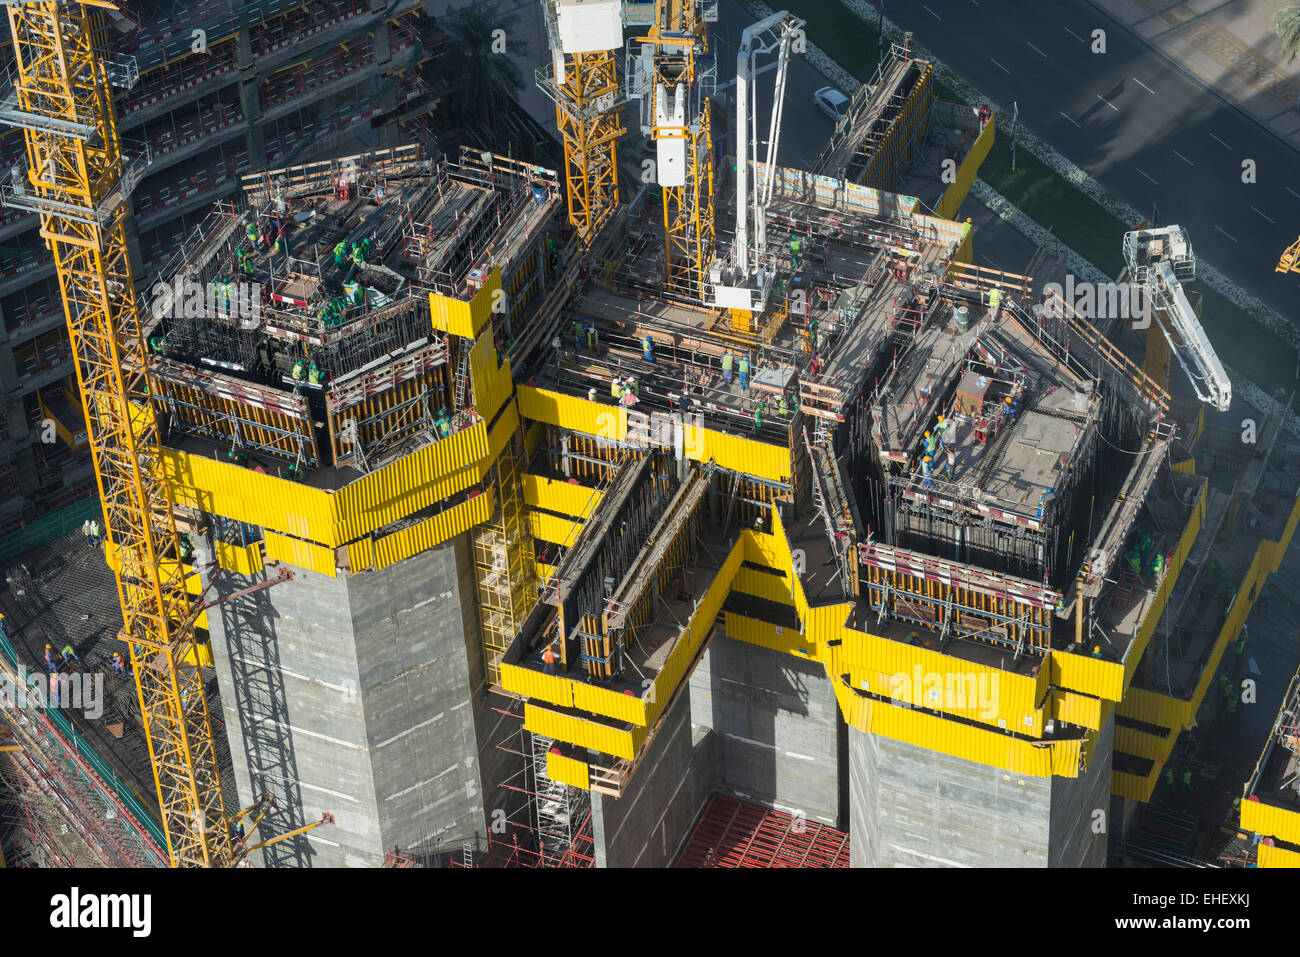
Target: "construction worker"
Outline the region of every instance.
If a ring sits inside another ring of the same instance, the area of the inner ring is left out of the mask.
[[[633,378],[629,378],[628,384],[634,397],[639,398],[639,386],[637,380]]]
[[[180,557],[183,562],[189,562],[193,555],[193,547],[190,538],[188,534],[181,534],[178,539]]]
[[[624,384],[620,402],[624,405],[629,406],[633,405],[637,401],[631,385],[630,382]]]
[[[1102,656],[1101,646],[1098,644],[1093,647],[1092,651],[1091,656],[1095,658],[1101,658]]]
[[[1183,787],[1186,792],[1191,792],[1192,788],[1192,773],[1189,767],[1182,773],[1182,781]]]
[[[748,354],[741,356],[738,371],[740,388],[744,391],[749,390],[750,368],[750,362]]]
[[[1165,785],[1171,788],[1175,786],[1176,781],[1172,769],[1166,767],[1164,778]]]
[[[782,416],[788,416],[790,412],[789,404],[785,393],[782,393],[778,406],[778,413]]]
[[[83,523],[82,530],[85,542],[89,546],[93,545],[91,533],[91,521],[88,519]]]
[[[588,322],[586,328],[586,336],[588,349],[594,353],[598,350],[598,330],[593,322]]]
[[[95,546],[99,545],[101,541],[102,531],[101,527],[97,520],[92,519],[90,523],[91,544]]]
[[[61,652],[63,663],[70,666],[75,663],[79,664],[79,660],[71,644],[65,644]]]
[[[241,248],[242,256],[239,260],[240,268],[245,278],[252,279],[255,274],[255,269],[252,252]]]
[[[994,287],[989,293],[989,315],[996,318],[1002,299],[1002,292],[999,284]]]
[[[164,354],[164,338],[160,336],[156,336],[149,339],[149,344],[151,351],[160,356]]]
[[[1152,567],[1152,576],[1157,584],[1162,580],[1165,568],[1165,558],[1162,552],[1157,551],[1153,560]]]
[[[755,417],[754,432],[758,432],[761,428],[763,424],[763,418],[766,407],[766,398],[759,402],[755,412]]]
[[[440,408],[436,422],[437,427],[444,438],[449,436],[451,431],[451,423],[445,408]]]
[[[1244,624],[1238,642],[1233,643],[1234,657],[1239,658],[1244,654],[1247,638],[1247,630]]]
[[[284,253],[287,257],[288,251],[287,239],[282,233],[276,236],[273,246],[273,251],[276,253]]]
[[[618,401],[623,393],[622,381],[616,376],[612,378],[610,390],[611,397]]]
[[[576,319],[573,323],[573,331],[576,351],[582,352],[584,337],[584,327],[581,319]]]
[[[945,448],[947,460],[945,477],[951,482],[955,477],[956,463],[955,451],[950,445]]]
[[[1011,396],[1004,397],[1002,412],[1005,418],[1010,418],[1014,416],[1015,412],[1015,404]]]
[[[799,268],[802,246],[801,241],[795,233],[791,233],[789,243],[789,247],[792,263],[792,268],[796,270]]]
[[[351,249],[353,262],[357,264],[364,264],[366,261],[366,255],[363,243],[357,242],[352,242]]]
[[[765,531],[765,512],[761,507],[755,518],[754,525],[754,530],[761,533]]]
[[[55,659],[52,645],[47,643],[44,650],[45,662],[48,670],[52,673],[56,673],[58,669]]]
[[[721,360],[721,365],[723,373],[724,383],[729,386],[732,383],[734,358],[731,352],[728,349],[724,354]]]
[[[119,650],[112,655],[112,665],[114,672],[117,677],[126,677],[126,669],[124,656]]]
[[[936,450],[937,440],[930,431],[924,431],[924,448],[927,456],[933,456]]]
[[[931,477],[932,460],[930,455],[923,456],[922,463],[923,487],[929,489],[933,487],[933,481]]]
[[[322,381],[322,373],[316,363],[312,362],[309,366],[308,377],[308,383],[315,385],[320,385]]]
[[[254,221],[251,221],[246,224],[246,236],[251,244],[256,245],[258,238],[258,230]]]
[[[654,363],[654,349],[653,340],[650,335],[645,335],[642,340],[643,359],[649,363]]]
[[[334,259],[337,266],[344,268],[347,266],[349,255],[348,242],[345,240],[340,240],[333,249]]]
[[[304,378],[306,367],[303,359],[299,358],[295,363],[292,369],[292,377],[295,382],[301,382]]]
[[[551,675],[555,674],[555,666],[556,656],[553,644],[548,644],[544,650],[542,657],[543,661],[545,674]]]

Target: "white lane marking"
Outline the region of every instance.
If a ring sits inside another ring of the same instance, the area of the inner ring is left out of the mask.
[[[1158,182],[1142,170],[1140,168],[1134,167],[1134,168],[1139,174],[1143,176],[1155,185],[1159,185]]]
[[[1214,228],[1226,237],[1235,243],[1237,243],[1236,239],[1216,225],[1215,224]]]
[[[1082,37],[1072,31],[1069,27],[1065,27],[1066,32],[1080,41],[1086,43],[1087,41]]]
[[[1209,132],[1209,136],[1221,145],[1231,150],[1232,147],[1214,134]]]
[[[1185,162],[1190,166],[1195,166],[1195,164],[1176,150],[1171,149],[1171,152]]]
[[[1276,221],[1262,212],[1252,205],[1251,210],[1255,212],[1263,218],[1276,226]]]
[[[1011,71],[997,61],[997,60],[990,57],[991,62],[992,62],[1010,76]]]
[[[1285,187],[1286,191],[1291,194],[1294,198],[1300,199],[1300,193],[1297,193],[1289,187]]]
[[[922,4],[923,8],[938,20],[942,21],[941,17],[927,6]]]
[[[1031,42],[1026,41],[1027,45],[1037,53],[1044,58],[1048,58],[1046,53],[1045,53]]]
[[[1076,121],[1066,114],[1060,111],[1060,115],[1061,115],[1078,128],[1081,128],[1080,124]]]
[[[1096,94],[1097,98],[1108,106],[1114,111],[1119,112],[1117,108],[1107,100],[1099,94]]]
[[[1137,78],[1133,76],[1134,82],[1153,95],[1157,95],[1154,90],[1148,87]]]

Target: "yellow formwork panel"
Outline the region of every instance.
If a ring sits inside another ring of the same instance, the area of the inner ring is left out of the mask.
[[[573,681],[572,701],[575,708],[605,717],[644,727],[649,725],[648,709],[645,700],[633,695],[627,695],[581,681]]]
[[[811,641],[799,630],[776,625],[760,620],[726,611],[725,616],[725,631],[728,637],[772,650],[814,661],[818,659]]]
[[[435,330],[470,339],[476,338],[492,314],[494,305],[505,302],[501,295],[501,271],[499,266],[495,266],[485,282],[468,301],[430,292],[430,309],[432,326]]]
[[[1300,844],[1300,812],[1268,804],[1254,800],[1243,800],[1240,805],[1241,827],[1246,830],[1294,844]]]
[[[601,492],[578,483],[553,479],[524,472],[521,476],[525,503],[532,507],[537,507],[576,517],[591,516],[603,497]]]
[[[530,732],[632,761],[646,734],[646,728],[624,729],[539,707],[530,700],[525,703],[524,728]]]
[[[1177,738],[1176,732],[1164,737],[1123,725],[1117,725],[1115,729],[1114,744],[1115,750],[1154,761],[1152,773],[1156,773],[1163,765],[1172,749],[1173,744]]]
[[[279,561],[300,569],[307,569],[332,577],[336,577],[335,553],[333,549],[266,530],[265,535],[266,556],[268,561]]]
[[[1102,700],[1063,689],[1054,689],[1050,695],[1051,717],[1056,720],[1085,727],[1092,730],[1100,730],[1102,718]]]
[[[492,426],[488,439],[488,458],[490,462],[495,462],[499,457],[501,452],[512,439],[518,428],[520,421],[519,413],[515,403],[511,401]]]
[[[346,546],[348,566],[352,572],[358,572],[373,569],[375,558],[373,542],[368,536],[350,543]]]
[[[480,335],[470,353],[469,362],[475,410],[485,419],[491,421],[504,403],[510,397],[513,387],[510,361],[503,354],[501,364],[497,362],[495,346],[490,330]]]
[[[522,666],[501,662],[500,667],[501,686],[504,690],[525,698],[539,700],[566,707],[573,707],[573,680],[555,675],[548,675]]]
[[[954,181],[950,184],[934,209],[937,217],[950,220],[954,218],[978,175],[979,168],[993,146],[995,122],[989,121],[980,133],[958,168]]]
[[[530,386],[518,386],[516,393],[520,414],[527,420],[562,427],[568,430],[617,441],[625,440],[627,427],[626,416],[618,407]]]
[[[1149,801],[1154,791],[1155,783],[1158,777],[1154,768],[1152,773],[1146,777],[1119,771],[1113,771],[1111,781],[1111,793],[1117,796],[1144,803]]]
[[[548,752],[546,774],[549,779],[568,785],[584,789],[589,789],[589,766],[586,762],[559,754]]]
[[[684,450],[688,458],[702,463],[712,459],[720,467],[777,482],[788,483],[791,475],[791,453],[787,447],[772,445],[748,438],[726,434],[699,426],[687,424],[684,429]]]
[[[743,567],[738,571],[732,586],[735,590],[774,602],[787,605],[793,605],[792,585],[787,575],[775,575],[754,569]]]
[[[218,564],[223,569],[245,575],[253,575],[265,567],[260,543],[255,542],[245,547],[218,540],[215,547]]]
[[[1191,708],[1191,702],[1137,687],[1130,689],[1119,706],[1119,714],[1127,718],[1179,731],[1187,727],[1194,712]]]
[[[492,513],[494,505],[492,490],[488,489],[453,507],[400,531],[376,540],[374,544],[375,568],[380,569],[445,542],[488,520]]]
[[[1120,701],[1123,694],[1125,669],[1122,663],[1106,661],[1088,656],[1061,651],[1051,651],[1048,656],[1051,684],[1081,693],[1115,702]]]
[[[234,465],[164,448],[165,471],[176,503],[333,547],[360,537],[443,500],[480,480],[488,462],[487,428],[483,422],[408,455],[332,493]]]
[[[527,516],[532,534],[536,538],[562,546],[570,546],[577,541],[582,526],[581,522],[571,521],[545,512],[529,511]]]
[[[544,581],[552,577],[557,572],[557,566],[536,561],[534,561],[534,566],[535,572],[539,581]]]
[[[1300,868],[1300,852],[1290,850],[1282,847],[1259,844],[1258,849],[1257,863],[1259,868]]]

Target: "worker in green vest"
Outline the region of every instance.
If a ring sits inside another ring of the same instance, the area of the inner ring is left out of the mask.
[[[1002,298],[1002,293],[1000,286],[996,285],[989,293],[989,311],[990,315],[996,316],[998,312]]]
[[[365,260],[365,255],[363,247],[360,242],[353,242],[351,245],[351,250],[353,262],[357,264],[364,264]]]
[[[451,431],[451,423],[445,408],[440,408],[436,422],[437,427],[444,438],[449,436]]]
[[[763,418],[766,407],[766,399],[761,399],[755,411],[755,417],[754,432],[758,432],[762,428],[763,422]]]
[[[317,385],[321,384],[323,374],[315,362],[310,364],[308,374],[308,381],[310,384]]]
[[[732,383],[734,358],[729,349],[722,357],[721,363],[724,379],[724,384],[729,385]]]
[[[586,337],[588,349],[594,353],[598,350],[598,330],[593,322],[588,322],[586,328]]]
[[[623,392],[622,384],[618,376],[611,379],[610,395],[617,401],[622,396]]]
[[[1174,773],[1172,769],[1166,768],[1164,776],[1165,785],[1171,788],[1175,786],[1176,781]]]
[[[258,230],[255,222],[251,221],[246,224],[246,235],[251,244],[256,244],[258,237]]]
[[[779,400],[778,408],[778,412],[782,417],[790,415],[790,410],[786,394],[782,393]]]
[[[1182,773],[1182,782],[1184,790],[1188,792],[1192,791],[1192,773],[1189,768]]]
[[[300,358],[295,363],[292,369],[292,377],[294,381],[299,382],[303,380],[305,373],[305,365],[304,360]]]
[[[334,257],[337,266],[342,267],[346,267],[348,259],[348,244],[346,240],[340,240],[333,249]]]
[[[802,245],[796,234],[792,233],[790,237],[789,246],[792,262],[792,267],[797,270],[800,262]]]
[[[750,368],[750,363],[748,355],[741,356],[738,369],[739,375],[739,384],[741,389],[745,391],[749,390]]]

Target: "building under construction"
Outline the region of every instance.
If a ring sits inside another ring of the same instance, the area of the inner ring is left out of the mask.
[[[900,51],[887,67],[899,98],[875,90],[853,108],[875,132],[839,128],[846,171],[812,173],[754,160],[714,208],[707,100],[687,95],[648,125],[657,140],[685,139],[689,187],[666,180],[619,201],[611,136],[601,157],[572,150],[618,103],[574,104],[565,175],[483,151],[439,158],[407,146],[245,176],[239,200],[217,206],[164,266],[146,304],[151,406],[177,527],[190,542],[179,556],[209,639],[192,663],[215,669],[240,806],[263,801],[262,836],[303,832],[262,851],[267,866],[370,866],[442,863],[612,867],[752,861],[833,866],[1101,866],[1134,806],[1148,800],[1300,517],[1297,453],[1282,427],[1289,408],[1270,409],[1255,446],[1232,445],[1061,301],[1040,297],[1035,277],[973,266],[973,230],[846,170],[895,143],[899,157],[874,167],[893,184],[907,172],[909,143],[929,147],[929,67]],[[648,24],[641,96],[690,83],[708,5],[686,3]],[[619,31],[576,29],[575,2],[556,9],[557,93],[609,59]],[[937,210],[957,210],[994,135],[987,119],[967,110],[944,127],[969,131]],[[746,263],[749,230],[775,238]],[[720,265],[708,257],[729,242],[742,253]],[[1096,828],[1097,812],[1119,816],[1117,829]]]

